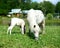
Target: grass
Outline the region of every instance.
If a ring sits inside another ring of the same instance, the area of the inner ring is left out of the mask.
[[[5,17],[0,17],[0,48],[60,48],[60,26],[52,26],[54,25],[50,26],[52,25],[48,26],[50,25],[46,26],[45,30],[46,34],[43,35],[42,33],[39,37],[39,39],[40,40],[36,41],[31,37],[29,36],[28,31],[28,25],[27,24],[28,24],[26,19],[23,19],[26,21],[26,34],[22,35],[19,27],[15,26],[12,31],[12,32],[11,36],[10,34],[6,34],[8,33],[6,32],[8,27],[7,25],[10,19],[11,18]],[[59,21],[59,23],[60,23],[60,22]],[[49,22],[49,24],[50,24],[50,23]],[[2,26],[2,24],[3,24],[3,25]]]
[[[7,34],[7,31],[6,33],[8,26],[2,25],[0,25],[0,48],[60,48],[60,26],[46,26],[45,32],[47,33],[43,35],[42,33],[39,37],[39,39],[40,40],[36,41],[32,38],[29,36],[28,35],[28,26],[26,24],[27,29],[26,30],[26,34],[22,35],[20,30],[19,27],[16,26],[12,31],[12,34],[11,35]]]
[[[46,25],[60,25],[60,19],[54,19],[54,18],[50,20],[46,19]]]

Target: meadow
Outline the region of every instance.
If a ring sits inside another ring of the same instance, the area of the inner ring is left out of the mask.
[[[7,34],[7,31],[8,25],[4,25],[0,24],[0,48],[60,48],[60,26],[52,26],[54,25],[50,26],[52,25],[48,26],[50,25],[47,26],[46,24],[45,30],[45,34],[40,34],[39,36],[39,40],[37,41],[35,40],[31,37],[30,37],[28,33],[29,33],[28,29],[29,31],[28,26],[28,24],[26,22],[26,34],[22,35],[21,32],[20,28],[17,26],[14,27],[12,31],[12,32],[11,36],[10,34]],[[32,35],[32,34],[31,33],[31,35]]]
[[[46,26],[45,32],[47,33],[45,34],[40,34],[39,39],[40,40],[36,41],[31,37],[28,35],[28,27],[26,30],[26,34],[22,35],[20,30],[19,27],[16,26],[12,31],[12,32],[11,36],[10,34],[7,34],[7,31],[6,33],[8,26],[3,25],[5,26],[1,25],[0,25],[0,48],[60,48],[60,26]]]

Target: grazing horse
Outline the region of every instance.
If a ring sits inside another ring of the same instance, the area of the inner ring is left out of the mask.
[[[7,35],[9,31],[11,36],[11,32],[14,26],[17,25],[21,26],[21,28],[22,32],[20,33],[24,34],[25,32],[25,23],[23,19],[16,18],[12,18],[10,24],[9,28],[8,26]]]
[[[36,40],[38,40],[39,34],[39,32],[43,31],[41,32],[45,33],[44,29],[45,27],[45,18],[43,12],[40,10],[38,10],[30,9],[27,14],[27,19],[30,27],[29,27],[31,32],[33,32]]]

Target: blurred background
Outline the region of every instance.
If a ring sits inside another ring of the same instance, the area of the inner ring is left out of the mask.
[[[28,10],[32,8],[38,10],[42,10],[45,16],[46,20],[46,25],[60,25],[60,0],[0,0],[0,24],[2,24],[7,25],[10,20],[10,18],[15,17],[23,18],[26,19],[27,14]]]

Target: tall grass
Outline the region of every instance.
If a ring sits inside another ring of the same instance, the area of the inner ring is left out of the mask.
[[[48,25],[58,25],[56,26],[60,25],[60,19],[53,19],[49,20],[47,19],[45,21],[47,26]],[[0,15],[0,25],[3,24],[4,25],[8,25],[9,21],[10,23],[11,17],[1,17]],[[27,22],[26,18],[22,18],[25,20],[26,24]]]
[[[60,25],[60,19],[55,19],[47,20],[46,18],[46,25]]]

